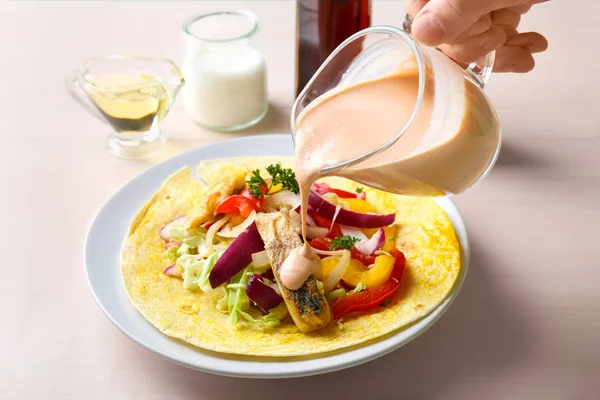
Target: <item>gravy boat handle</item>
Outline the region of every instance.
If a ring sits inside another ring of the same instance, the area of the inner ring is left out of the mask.
[[[106,123],[105,119],[90,101],[81,86],[80,72],[75,68],[74,70],[72,70],[66,75],[65,82],[66,87],[69,94],[74,100],[91,114],[102,122]]]

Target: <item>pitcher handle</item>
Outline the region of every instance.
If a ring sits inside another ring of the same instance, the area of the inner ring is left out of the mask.
[[[80,105],[92,115],[101,121],[101,122],[106,123],[105,119],[90,101],[83,91],[80,84],[81,80],[79,71],[76,69],[70,71],[67,75],[65,79],[65,83],[67,91],[72,98]]]
[[[485,56],[481,61],[481,66],[479,61],[470,64],[464,69],[474,81],[483,89],[485,85],[488,81],[492,73],[495,60],[495,51],[492,51]],[[410,35],[412,26],[413,19],[410,15],[406,14],[405,16],[405,20],[403,24],[403,30]]]
[[[495,56],[496,52],[493,51],[484,56],[479,66],[479,62],[470,63],[465,70],[476,82],[479,86],[483,89],[487,83],[492,72],[495,60]]]

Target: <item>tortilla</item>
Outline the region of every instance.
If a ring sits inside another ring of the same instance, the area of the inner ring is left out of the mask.
[[[433,200],[394,195],[366,187],[367,198],[380,214],[396,212],[396,222],[399,226],[395,247],[403,251],[407,259],[405,274],[400,288],[388,305],[367,312],[344,316],[341,321],[309,334],[301,333],[289,317],[277,328],[268,331],[245,321],[231,326],[228,315],[218,311],[212,299],[200,291],[185,290],[180,279],[167,276],[162,271],[170,263],[164,255],[165,244],[159,235],[160,228],[167,222],[200,206],[207,195],[207,187],[237,173],[265,167],[275,161],[281,161],[284,166],[291,165],[291,159],[270,158],[241,158],[209,161],[199,164],[198,173],[207,185],[198,182],[190,168],[185,168],[172,175],[135,217],[121,253],[121,269],[124,285],[132,303],[148,321],[165,334],[204,349],[231,354],[270,357],[283,357],[313,355],[355,346],[398,330],[430,313],[443,301],[451,290],[459,274],[460,260],[459,246],[451,222]],[[336,188],[353,191],[360,185],[343,178],[329,177],[321,180]]]

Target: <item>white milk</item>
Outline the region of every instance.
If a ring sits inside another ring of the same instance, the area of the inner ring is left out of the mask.
[[[251,37],[256,33],[257,22],[249,13],[235,12],[222,12],[198,17],[186,25],[186,54],[182,69],[186,81],[183,89],[183,99],[186,111],[198,123],[206,127],[223,130],[234,130],[243,128],[258,122],[266,113],[268,107],[266,85],[266,69],[264,60],[259,50],[252,45]]]
[[[186,80],[183,90],[184,105],[189,115],[198,123],[206,127],[227,129],[247,124],[262,117],[267,109],[266,76],[266,70],[264,61],[259,51],[249,46],[229,46],[221,48],[206,48],[198,53],[193,57],[189,57],[183,67],[183,73]]]

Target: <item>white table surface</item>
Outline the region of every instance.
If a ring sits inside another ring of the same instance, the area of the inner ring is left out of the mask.
[[[495,75],[487,89],[501,117],[505,142],[498,164],[485,183],[456,198],[472,238],[472,265],[461,295],[440,322],[411,344],[367,365],[318,377],[276,381],[256,381],[218,377],[189,370],[159,358],[130,341],[113,326],[95,304],[83,274],[83,243],[89,224],[107,197],[131,178],[161,159],[188,149],[245,134],[286,132],[294,85],[295,1],[273,0],[268,1],[102,2],[5,2],[0,2],[0,72],[2,89],[0,97],[0,248],[3,272],[0,284],[0,399],[282,399],[330,398],[359,399],[552,399],[584,400],[600,398],[600,156],[599,49],[593,38],[598,37],[600,5],[593,0],[555,1],[538,6],[524,21],[524,27],[547,34],[551,50],[539,56],[537,70],[527,75]],[[90,56],[117,53],[164,56],[181,63],[179,23],[190,14],[219,8],[247,8],[257,13],[262,21],[261,47],[268,64],[271,111],[262,123],[242,134],[208,132],[193,124],[178,103],[163,124],[170,140],[166,151],[148,162],[130,162],[114,158],[105,151],[108,128],[92,118],[68,97],[62,84],[65,73]],[[400,24],[404,16],[402,1],[374,1],[373,23]]]

